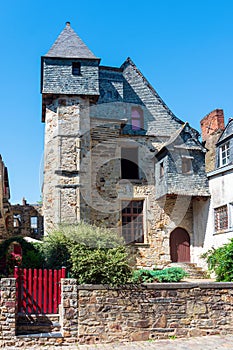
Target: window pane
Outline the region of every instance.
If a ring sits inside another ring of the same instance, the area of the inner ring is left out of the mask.
[[[138,200],[140,201],[132,201],[128,204],[127,209],[128,210],[122,209],[122,233],[126,243],[142,243],[144,242],[143,225],[143,200]],[[126,202],[122,202],[123,204]]]
[[[214,212],[215,216],[215,231],[217,231],[224,230],[228,228],[228,212],[227,205],[224,205],[224,206],[217,208],[216,208]]]

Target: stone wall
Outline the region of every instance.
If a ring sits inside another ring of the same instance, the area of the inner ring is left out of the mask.
[[[168,338],[173,336],[178,337],[185,337],[201,335],[223,334],[232,332],[233,328],[232,322],[233,316],[233,298],[232,283],[205,283],[193,284],[189,283],[163,284],[158,283],[156,284],[148,284],[138,288],[120,289],[107,289],[102,286],[78,286],[78,308],[79,312],[78,339],[79,343],[95,343],[121,341],[138,341],[143,340]]]
[[[38,239],[42,237],[44,232],[43,227],[42,205],[38,204],[28,204],[26,200],[23,197],[22,204],[16,204],[11,206],[14,221],[13,234],[14,236],[18,235],[23,236],[28,236],[33,237]],[[30,220],[35,220],[33,221]]]
[[[9,200],[10,200],[10,191],[9,184],[7,167],[5,165],[2,159],[1,154],[0,157],[0,239],[4,239],[9,238],[9,237],[12,232],[13,223],[12,216],[11,208]]]
[[[162,283],[146,284],[139,286],[130,286],[122,288],[112,288],[100,285],[77,285],[76,279],[62,279],[61,285],[62,295],[61,293],[60,321],[62,336],[57,338],[45,336],[44,337],[16,336],[16,297],[15,278],[5,278],[0,281],[1,298],[0,303],[0,347],[14,346],[16,348],[25,346],[30,347],[38,344],[48,346],[77,343],[81,344],[102,343],[108,343],[118,341],[135,341],[155,339],[165,339],[171,337],[188,337],[192,336],[233,333],[233,283]]]
[[[15,338],[16,324],[16,284],[14,278],[2,278],[0,281],[0,338],[0,347],[9,346],[15,343],[14,336]]]

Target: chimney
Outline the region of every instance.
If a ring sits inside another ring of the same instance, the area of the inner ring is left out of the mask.
[[[22,203],[23,206],[27,205],[27,202],[25,198],[23,196]]]
[[[222,109],[217,109],[211,112],[202,119],[200,123],[201,124],[202,136],[202,140],[205,141],[212,135],[215,134],[220,131],[223,131],[225,127],[224,120],[224,113]]]
[[[216,144],[222,132],[225,128],[224,121],[224,113],[222,109],[217,109],[213,111],[212,111],[201,120],[202,140],[205,141],[205,146],[207,150],[207,152],[205,158],[205,164],[206,172],[208,172],[213,171],[216,167]]]

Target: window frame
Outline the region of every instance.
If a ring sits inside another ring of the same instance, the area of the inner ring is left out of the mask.
[[[136,132],[139,131],[144,130],[144,117],[142,108],[138,107],[139,106],[135,106],[131,108],[131,127],[132,131]],[[139,125],[134,124],[133,121],[138,121],[138,123]],[[136,114],[136,112],[138,114],[138,118]]]
[[[145,237],[146,239],[145,231],[146,233],[145,226],[145,199],[139,198],[135,198],[137,199],[125,200],[127,199],[121,200],[121,221],[122,219],[121,231],[122,235],[125,240],[126,244],[145,244]],[[135,231],[135,226],[138,231]],[[134,204],[138,203],[138,206]],[[135,212],[139,210],[141,212]],[[137,224],[140,226],[137,228]],[[124,226],[124,221],[126,223]]]
[[[228,141],[229,142],[225,142],[223,145],[219,146],[219,163],[220,167],[222,167],[228,165],[230,161],[230,142]],[[224,157],[223,155],[224,153]]]
[[[215,232],[219,232],[228,230],[229,228],[229,218],[228,205],[226,204],[215,208],[214,209],[214,228]]]
[[[81,63],[79,62],[72,62],[72,75],[75,76],[80,76],[81,74]]]
[[[165,170],[164,169],[164,161],[162,161],[161,163],[160,161],[159,173],[159,177],[162,178],[164,177]]]
[[[194,158],[190,156],[182,156],[182,161],[181,168],[182,174],[186,175],[193,174],[193,170],[192,161]]]

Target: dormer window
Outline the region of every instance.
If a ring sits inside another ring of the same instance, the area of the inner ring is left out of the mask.
[[[161,162],[160,165],[160,177],[161,179],[164,175],[164,162]]]
[[[81,75],[81,67],[80,62],[72,62],[72,74],[76,76]]]
[[[143,112],[141,108],[139,107],[133,107],[131,111],[131,122],[132,130],[136,131],[138,130],[142,130],[144,127],[144,123]]]
[[[230,143],[228,142],[226,143],[220,147],[219,152],[220,150],[220,167],[223,166],[227,165],[229,163],[230,159]]]
[[[182,173],[185,174],[191,174],[192,172],[192,161],[193,157],[187,156],[182,156]]]

